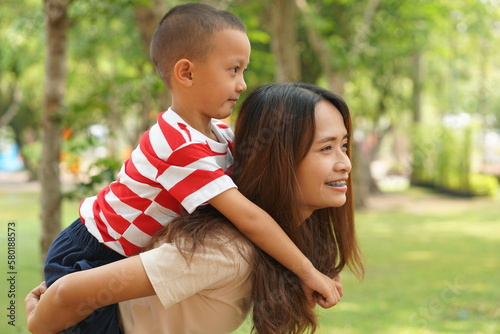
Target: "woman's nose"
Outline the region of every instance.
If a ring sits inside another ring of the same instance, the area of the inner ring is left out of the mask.
[[[351,171],[352,167],[350,159],[343,151],[342,154],[338,161],[335,163],[334,167],[335,171],[343,171],[348,173]]]

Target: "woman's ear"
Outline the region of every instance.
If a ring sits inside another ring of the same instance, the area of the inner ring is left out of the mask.
[[[192,70],[193,66],[192,62],[187,59],[181,59],[174,65],[173,74],[173,79],[178,82],[182,85],[187,87],[192,85]]]

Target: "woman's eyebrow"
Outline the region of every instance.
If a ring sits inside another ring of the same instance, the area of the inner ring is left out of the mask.
[[[319,143],[324,143],[337,140],[339,138],[336,136],[330,136],[332,137],[327,137],[322,139],[317,142]],[[342,138],[342,139],[346,139],[349,138],[349,134],[347,132]]]

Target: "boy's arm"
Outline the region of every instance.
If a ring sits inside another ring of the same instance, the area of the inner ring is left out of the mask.
[[[100,307],[131,299],[153,295],[155,292],[146,274],[139,256],[134,256],[104,266],[67,275],[59,279],[46,290],[43,286],[39,286],[30,292],[25,300],[28,330],[33,333],[55,333],[72,326],[83,320],[94,310]]]
[[[318,302],[319,305],[325,308],[335,305],[340,299],[336,286],[331,279],[317,270],[307,258],[298,248],[270,215],[245,197],[235,188],[231,188],[211,199],[209,203],[214,207],[235,225],[240,231],[260,248],[298,276],[301,280],[302,286],[311,307]],[[322,300],[318,301],[314,293],[316,291],[322,296]]]

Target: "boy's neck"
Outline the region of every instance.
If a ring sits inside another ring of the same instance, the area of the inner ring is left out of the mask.
[[[218,141],[218,139],[215,135],[212,130],[211,118],[206,116],[202,113],[186,109],[179,105],[172,102],[172,110],[180,116],[187,124],[201,133],[207,137],[213,140]]]

